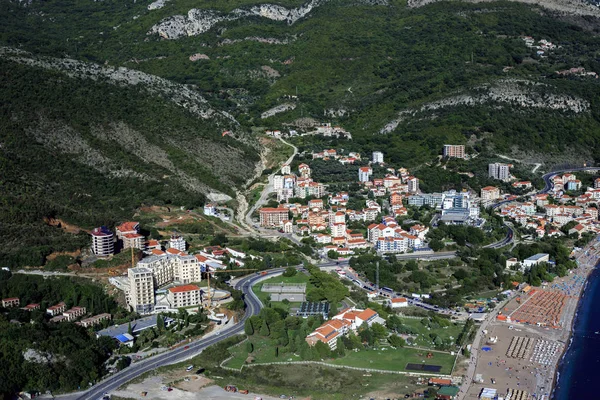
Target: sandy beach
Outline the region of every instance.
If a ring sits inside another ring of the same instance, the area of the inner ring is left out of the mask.
[[[570,271],[565,277],[557,278],[551,283],[540,288],[533,288],[525,293],[519,293],[500,310],[507,320],[491,319],[483,332],[476,352],[477,356],[468,361],[471,366],[475,365],[474,380],[466,392],[461,398],[470,399],[478,398],[484,387],[497,390],[498,395],[504,395],[510,390],[525,396],[534,396],[538,399],[549,399],[554,386],[558,365],[568,346],[575,314],[588,277],[600,258],[600,245],[599,238],[595,238],[590,244],[574,255],[578,264],[578,268]]]

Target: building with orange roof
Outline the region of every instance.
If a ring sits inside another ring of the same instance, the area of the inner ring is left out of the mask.
[[[199,305],[201,302],[201,297],[200,288],[195,285],[188,284],[188,285],[179,286],[168,289],[167,295],[167,299],[172,308],[178,308]]]
[[[481,199],[485,201],[494,200],[500,198],[500,190],[496,187],[492,186],[488,186],[481,189],[481,196],[480,194]]]
[[[344,320],[331,320],[325,322],[306,337],[306,341],[310,346],[314,346],[318,341],[325,343],[334,351],[337,347],[337,339],[347,334],[351,328],[351,323]]]
[[[116,227],[116,235],[118,239],[123,240],[123,236],[126,234],[135,234],[139,233],[139,222],[129,221],[128,222],[124,222]]]
[[[361,326],[365,323],[370,326],[375,322],[379,316],[377,312],[369,308],[364,310],[358,309],[354,307],[342,310],[340,313],[333,317],[334,320],[338,320],[345,321],[351,324],[351,329],[355,331]]]
[[[287,208],[279,207],[277,208],[262,208],[259,210],[260,220],[260,225],[264,227],[280,227],[284,220],[289,220],[289,211]]]
[[[161,246],[159,241],[150,239],[150,240],[147,241],[145,245],[146,249],[146,250],[150,251],[155,249],[160,250],[161,250]]]
[[[392,309],[406,307],[409,305],[407,299],[403,297],[398,297],[396,298],[388,299],[389,304]]]
[[[133,248],[143,250],[145,243],[145,238],[143,235],[136,233],[127,233],[122,235],[123,249]]]

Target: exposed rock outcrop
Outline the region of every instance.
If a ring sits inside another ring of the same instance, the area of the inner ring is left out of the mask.
[[[72,59],[35,56],[30,53],[8,47],[0,47],[0,57],[23,64],[51,70],[63,71],[67,76],[96,80],[106,79],[113,84],[138,87],[150,93],[158,95],[184,108],[203,119],[213,119],[220,125],[229,129],[234,129],[238,124],[234,117],[226,112],[213,109],[199,93],[188,86],[176,83],[160,77],[124,67],[108,67]]]
[[[379,133],[388,133],[394,131],[401,122],[411,117],[420,117],[424,112],[431,118],[432,112],[446,108],[461,106],[473,107],[488,104],[495,104],[501,107],[513,107],[525,109],[545,109],[578,113],[587,112],[590,106],[589,102],[580,98],[569,95],[552,93],[553,86],[522,80],[502,80],[495,83],[474,88],[468,93],[462,93],[437,101],[427,103],[418,108],[401,111],[396,119],[388,123],[381,129]]]
[[[187,15],[177,15],[166,18],[151,28],[148,34],[157,34],[166,39],[176,39],[187,36],[195,36],[204,33],[219,23],[225,21],[233,21],[242,18],[256,16],[276,21],[284,21],[291,25],[308,14],[314,9],[329,0],[312,0],[299,7],[289,9],[279,5],[269,4],[263,4],[251,7],[249,9],[239,8],[232,11],[226,14],[214,10],[200,9],[192,9],[188,11]]]
[[[547,9],[561,13],[573,15],[587,15],[600,17],[600,10],[596,7],[590,4],[580,0],[507,0],[512,1],[540,6]],[[422,7],[429,4],[441,1],[447,1],[445,0],[408,0],[408,6],[414,8]],[[477,3],[494,1],[492,0],[465,0],[466,2]]]
[[[266,111],[261,114],[261,118],[264,119],[268,118],[277,114],[280,113],[287,111],[292,110],[296,108],[296,105],[292,103],[285,103],[276,106]]]

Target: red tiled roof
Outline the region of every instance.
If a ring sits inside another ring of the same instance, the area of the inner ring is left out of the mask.
[[[371,309],[366,309],[358,314],[357,317],[364,321],[366,321],[371,318],[375,316],[377,316],[377,312]]]
[[[136,228],[140,225],[138,224],[140,223],[136,222],[128,221],[130,222],[125,222],[115,228],[121,232],[125,232],[136,231],[138,230]]]
[[[402,297],[398,298],[395,298],[391,300],[393,304],[394,303],[406,303],[407,301],[407,299]]]
[[[168,290],[173,293],[177,293],[193,291],[199,290],[199,287],[195,285],[185,285],[181,286],[170,288]]]

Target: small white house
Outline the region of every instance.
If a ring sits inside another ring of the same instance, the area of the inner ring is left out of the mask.
[[[400,298],[396,298],[388,299],[388,302],[391,308],[394,309],[399,308],[406,307],[409,305],[407,299],[403,297],[398,297]]]
[[[216,205],[213,203],[208,203],[204,205],[204,215],[209,216],[215,216],[217,212]]]

